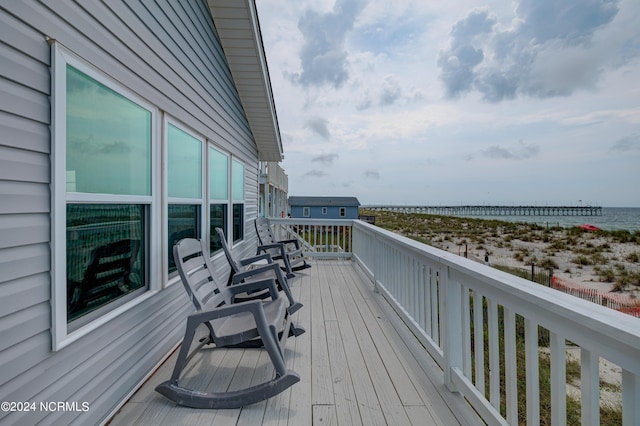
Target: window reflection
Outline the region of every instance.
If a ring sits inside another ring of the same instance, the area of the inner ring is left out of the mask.
[[[138,195],[151,195],[151,112],[126,98],[72,67],[67,65],[66,118],[67,147],[66,155],[67,192]]]
[[[135,291],[145,287],[145,242],[146,226],[145,213],[146,205],[97,204],[67,204],[67,322],[71,322]]]
[[[199,217],[200,205],[179,205],[173,204],[168,206],[168,270],[170,274],[177,270],[173,254],[173,246],[183,238],[200,238],[200,234],[199,225],[200,221]]]
[[[244,236],[243,234],[244,228],[244,214],[243,216],[244,208],[244,204],[233,204],[233,241],[236,242],[242,240]]]
[[[222,248],[222,246],[217,233],[215,232],[215,228],[221,228],[224,232],[226,236],[227,230],[227,204],[211,204],[210,207],[210,252],[212,253]]]
[[[210,198],[213,200],[228,200],[228,157],[224,154],[213,148],[209,148],[209,168]]]
[[[201,141],[185,132],[170,124],[168,127],[168,197],[189,198],[198,199],[202,198],[202,174],[201,170],[202,164],[201,157],[202,153],[201,146]]]

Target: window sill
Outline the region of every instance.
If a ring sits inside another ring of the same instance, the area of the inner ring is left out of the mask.
[[[120,306],[109,312],[92,322],[76,330],[56,341],[56,339],[52,340],[54,344],[53,351],[58,351],[87,335],[106,324],[112,320],[144,302],[158,293],[156,289],[155,291],[149,291],[131,301]]]

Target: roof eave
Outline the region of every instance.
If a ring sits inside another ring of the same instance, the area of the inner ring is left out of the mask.
[[[256,8],[254,0],[207,0],[208,5],[226,57],[238,93],[258,149],[258,159],[262,161],[271,161],[278,162],[283,159],[283,149],[269,74]]]

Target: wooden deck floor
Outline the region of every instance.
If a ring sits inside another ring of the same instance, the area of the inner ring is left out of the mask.
[[[305,306],[294,315],[294,321],[306,328],[307,333],[299,337],[288,339],[286,349],[287,365],[301,376],[300,382],[270,400],[233,410],[203,410],[180,407],[154,391],[155,385],[169,378],[175,362],[175,352],[111,420],[111,425],[176,425],[180,424],[231,425],[279,424],[288,425],[458,425],[475,425],[483,423],[461,396],[448,392],[443,384],[441,370],[422,348],[415,338],[380,295],[374,293],[371,284],[350,261],[316,261],[311,269],[300,272],[292,282],[292,291]],[[188,387],[218,391],[237,389],[268,380],[274,373],[264,349],[205,349],[194,357],[184,375],[183,383]]]

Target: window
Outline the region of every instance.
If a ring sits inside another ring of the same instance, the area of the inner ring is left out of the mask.
[[[345,217],[346,215],[346,209],[345,207],[341,207],[339,211],[340,218],[341,217]]]
[[[327,207],[322,207],[322,214],[325,215],[327,214]]]
[[[116,310],[147,291],[151,281],[149,247],[156,232],[152,232],[157,221],[153,213],[154,157],[153,141],[157,114],[155,109],[74,56],[59,45],[55,45],[53,67],[53,120],[54,148],[52,153],[53,173],[53,246],[52,255],[53,285],[53,321],[54,349],[58,349],[73,340],[69,335],[100,318],[106,318]]]
[[[130,204],[85,204],[67,203],[67,236],[66,253],[67,285],[67,321],[74,329],[96,317],[93,313],[98,313],[115,301],[145,287],[146,265],[145,248],[146,218],[146,206]]]
[[[222,229],[227,236],[228,219],[229,191],[229,181],[228,177],[229,171],[229,156],[212,147],[209,147],[209,193],[210,202],[209,206],[210,234],[210,251],[211,253],[222,248],[222,247],[215,229],[217,227]]]
[[[167,142],[167,171],[168,203],[167,211],[168,243],[168,271],[170,275],[177,270],[173,255],[173,246],[180,240],[184,238],[201,238],[201,220],[203,203],[202,162],[202,152],[203,142],[170,122],[167,126],[166,138]]]
[[[310,208],[308,207],[303,207],[303,217],[310,217]]]
[[[244,238],[244,183],[245,185],[244,176],[244,165],[235,159],[232,162],[232,188],[233,210],[233,241],[238,242]]]

